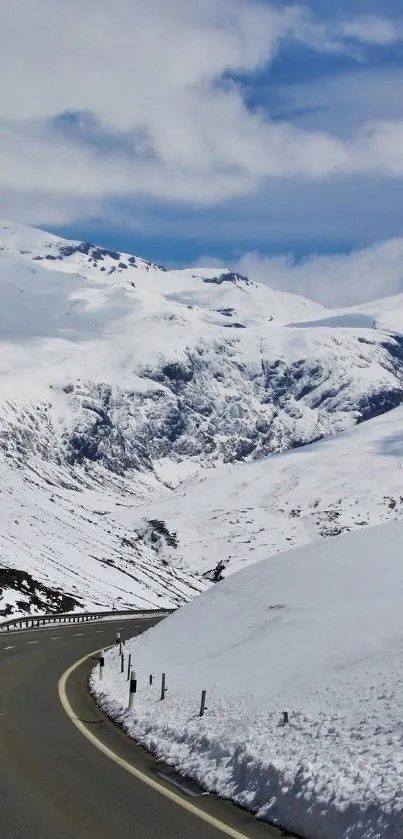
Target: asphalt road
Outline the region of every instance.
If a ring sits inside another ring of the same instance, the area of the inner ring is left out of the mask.
[[[113,643],[117,629],[121,629],[123,637],[130,637],[142,631],[151,621],[139,620],[91,624],[0,634],[0,839],[140,839],[223,839],[225,832],[211,825],[135,777],[100,751],[77,729],[62,707],[58,693],[58,680],[70,666],[87,654]],[[191,798],[167,782],[161,781],[159,774],[165,768],[131,741],[99,711],[86,689],[86,678],[95,661],[90,659],[73,672],[67,682],[67,697],[76,715],[97,738],[122,759],[172,790],[180,797],[246,837],[253,839],[278,839],[289,835],[256,820],[248,813],[211,795]]]

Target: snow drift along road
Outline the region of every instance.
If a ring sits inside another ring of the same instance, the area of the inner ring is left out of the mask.
[[[127,712],[127,682],[120,676],[116,650],[107,653],[104,682],[100,684],[95,670],[91,685],[100,703],[132,736],[208,788],[237,801],[263,817],[315,839],[396,839],[401,833],[403,802],[401,780],[403,769],[403,622],[401,605],[403,589],[403,523],[395,522],[288,552],[252,566],[226,579],[140,638],[126,646],[138,675],[139,690],[133,712]],[[165,702],[159,702],[159,686],[148,688],[148,673],[159,674],[166,671],[169,689]],[[202,720],[198,716],[201,688],[206,689],[208,710]],[[278,726],[284,710],[289,711],[289,725]]]

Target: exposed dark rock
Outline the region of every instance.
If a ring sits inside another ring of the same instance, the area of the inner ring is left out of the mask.
[[[383,414],[402,404],[403,400],[403,390],[399,387],[394,389],[384,389],[377,392],[365,394],[357,401],[357,410],[359,414],[357,421],[359,423]]]
[[[178,548],[178,541],[176,532],[171,533],[164,522],[160,520],[151,519],[153,520],[148,520],[148,523],[152,529],[151,536],[151,542],[157,542],[159,537],[163,537],[166,543],[169,547]]]
[[[234,314],[235,310],[234,309],[230,307],[225,307],[227,308],[223,308],[215,310],[216,312],[221,314],[226,317],[230,317]]]
[[[0,568],[0,599],[6,590],[13,590],[21,593],[21,600],[16,602],[19,612],[28,614],[39,612],[59,613],[73,610],[82,604],[74,597],[51,588],[36,580],[28,573],[19,569],[7,568]],[[13,608],[9,605],[0,610],[0,615],[5,618],[12,614]]]
[[[242,283],[246,285],[252,285],[251,281],[247,277],[235,272],[227,271],[228,272],[223,272],[215,277],[211,278],[203,278],[203,282],[207,284],[213,284],[220,285],[226,282],[234,284]]]
[[[228,563],[222,560],[217,563],[217,565],[213,568],[203,574],[204,578],[210,580],[215,583],[221,582],[224,578],[224,572],[227,564]]]

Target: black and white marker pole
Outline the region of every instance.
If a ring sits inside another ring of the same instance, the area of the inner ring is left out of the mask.
[[[121,639],[121,635],[119,631],[116,634],[116,645],[120,644]]]
[[[206,690],[202,690],[201,699],[200,711],[199,714],[201,718],[204,714],[206,709]]]
[[[161,680],[161,697],[160,695],[161,700],[164,700],[166,692],[166,674],[164,673],[162,673]]]
[[[128,709],[132,709],[134,702],[135,695],[137,691],[137,675],[135,670],[131,671],[130,679],[129,698]]]
[[[131,652],[128,657],[127,677],[127,681],[128,680],[130,679],[131,665],[131,657],[132,659]]]
[[[125,654],[121,653],[120,657],[121,663],[120,673],[124,673],[124,655]]]
[[[105,659],[105,655],[104,650],[101,650],[99,658],[99,678],[101,682],[103,679],[104,669]]]

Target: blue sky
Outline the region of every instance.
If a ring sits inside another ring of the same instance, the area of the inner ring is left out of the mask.
[[[378,240],[403,235],[403,181],[375,175],[352,177],[317,183],[284,179],[280,181],[266,183],[250,194],[208,206],[171,201],[152,201],[139,198],[116,204],[119,218],[140,219],[139,230],[124,229],[124,224],[111,225],[101,220],[52,228],[57,232],[77,238],[100,236],[107,245],[139,253],[170,264],[187,264],[206,255],[232,262],[247,250],[258,250],[264,253],[281,253],[290,251],[298,257],[314,252],[322,253],[348,250]],[[308,130],[327,130],[346,137],[365,120],[383,117],[403,117],[403,42],[391,45],[367,45],[358,58],[344,53],[318,53],[303,45],[290,44],[281,49],[270,65],[252,74],[240,74],[232,78],[242,88],[245,101],[250,109],[261,109],[273,120],[287,120]],[[383,97],[385,87],[390,91],[386,104]],[[327,4],[315,3],[318,8]]]
[[[312,254],[338,254],[402,236],[403,170],[403,14],[396,0],[314,1],[299,5],[241,0],[149,0],[146,5],[137,0],[88,0],[85,7],[73,0],[68,11],[59,0],[24,0],[26,16],[10,8],[7,32],[14,32],[27,66],[15,61],[15,43],[0,34],[0,55],[5,53],[9,83],[0,106],[0,150],[6,165],[0,185],[0,215],[38,225],[68,237],[93,240],[175,266],[212,259],[235,265],[251,253],[264,261],[270,255],[291,254],[298,260]],[[78,38],[73,13],[80,11],[80,30]]]
[[[108,245],[131,251],[136,250],[157,260],[171,264],[185,264],[200,259],[206,255],[233,262],[246,250],[258,250],[263,253],[279,253],[290,251],[298,257],[314,252],[322,253],[347,250],[377,240],[403,235],[403,224],[400,214],[403,198],[403,184],[380,177],[360,177],[331,183],[269,183],[250,195],[202,208],[169,202],[133,201],[119,206],[119,213],[141,219],[145,229],[134,232],[103,223],[73,225],[54,229],[67,235],[80,238],[100,235]],[[384,114],[403,115],[403,104],[396,93],[395,109],[390,105],[385,109],[382,102],[383,84],[392,86],[399,76],[403,88],[403,43],[364,46],[359,57],[341,52],[319,53],[304,45],[292,43],[283,47],[270,64],[254,73],[231,76],[243,88],[245,100],[250,108],[263,109],[271,119],[287,120],[311,130],[319,129],[346,134],[364,118],[372,119]],[[400,20],[398,3],[361,2],[354,3],[354,13],[389,15],[394,20]],[[380,87],[378,97],[364,109],[361,97],[371,98],[371,90],[377,82]],[[326,18],[330,5],[327,1],[308,4]],[[343,88],[356,85],[356,97],[344,96]],[[326,92],[336,88],[338,96],[333,102],[326,98]],[[338,11],[351,12],[351,2],[339,4]]]

